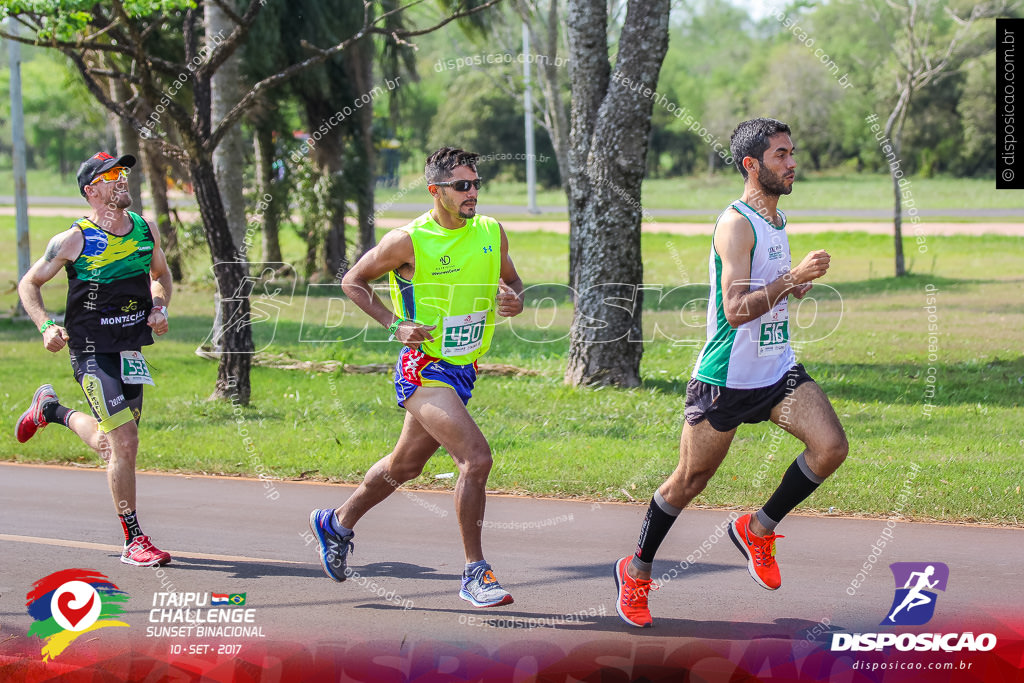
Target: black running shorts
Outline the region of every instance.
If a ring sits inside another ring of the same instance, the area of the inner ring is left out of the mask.
[[[706,418],[714,429],[720,432],[728,432],[744,423],[759,423],[769,420],[772,409],[789,395],[801,384],[814,381],[806,372],[802,364],[796,364],[776,383],[767,387],[752,389],[735,389],[709,384],[692,378],[687,385],[684,419],[693,427]]]
[[[142,384],[128,384],[122,381],[121,358],[120,353],[87,353],[71,351],[70,358],[75,379],[82,386],[94,415],[99,422],[99,429],[106,433],[134,419],[136,423],[140,422],[143,402]]]

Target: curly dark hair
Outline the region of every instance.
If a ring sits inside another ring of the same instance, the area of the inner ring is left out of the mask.
[[[730,138],[730,150],[735,164],[745,181],[748,176],[748,172],[743,166],[743,158],[752,157],[763,163],[763,156],[769,146],[769,138],[780,133],[791,134],[791,130],[787,124],[772,118],[757,118],[740,123],[733,132]]]
[[[476,164],[479,154],[468,152],[458,148],[442,147],[430,155],[427,159],[424,172],[428,184],[447,181],[452,177],[455,167],[466,166],[476,172]]]

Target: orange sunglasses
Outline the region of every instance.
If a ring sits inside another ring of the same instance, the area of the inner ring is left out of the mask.
[[[115,167],[95,177],[89,184],[92,185],[101,182],[115,182],[119,180],[126,180],[129,173],[130,173],[130,169],[126,167]]]

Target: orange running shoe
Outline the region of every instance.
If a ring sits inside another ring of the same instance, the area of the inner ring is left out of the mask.
[[[648,606],[648,592],[659,587],[650,580],[636,579],[628,575],[626,569],[633,556],[629,555],[616,562],[613,568],[613,573],[616,583],[618,594],[616,609],[620,617],[629,625],[642,628],[653,626],[653,621]]]
[[[769,590],[777,590],[781,585],[781,578],[779,569],[775,560],[775,540],[784,536],[771,533],[764,537],[758,536],[751,531],[749,527],[752,515],[748,514],[733,520],[729,527],[729,532],[731,539],[747,560],[747,566],[750,576],[760,585]]]

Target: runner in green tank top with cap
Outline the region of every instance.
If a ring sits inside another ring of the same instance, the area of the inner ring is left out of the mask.
[[[353,547],[353,527],[361,517],[403,483],[416,477],[436,450],[443,446],[456,462],[459,474],[455,489],[455,506],[466,557],[460,596],[478,608],[511,604],[514,598],[502,587],[484,558],[481,541],[486,485],[492,462],[490,446],[466,408],[476,377],[476,360],[489,349],[496,316],[510,317],[522,313],[522,283],[509,256],[506,234],[495,219],[475,213],[480,180],[476,170],[477,155],[446,146],[428,157],[424,171],[434,207],[404,227],[391,231],[353,266],[342,282],[348,297],[403,345],[393,374],[397,403],[406,410],[404,425],[394,450],[371,467],[360,485],[340,508],[311,511],[309,523],[318,543],[325,574],[339,582],[348,577],[347,558]],[[389,309],[373,291],[369,283],[385,275],[389,277],[393,309]]]
[[[795,176],[795,150],[788,125],[773,119],[760,118],[739,123],[731,138],[731,153],[744,180],[744,194],[725,209],[715,225],[709,259],[710,290],[707,317],[707,341],[698,358],[687,390],[678,466],[654,494],[643,522],[635,554],[621,558],[612,567],[618,593],[617,612],[631,626],[644,627],[653,625],[648,605],[654,556],[678,515],[705,487],[725,457],[739,424],[771,420],[801,441],[805,447],[783,475],[780,485],[761,509],[732,520],[728,533],[745,559],[749,575],[764,589],[777,590],[782,580],[775,558],[776,525],[843,463],[848,450],[847,438],[828,397],[796,361],[789,339],[788,297],[804,298],[815,280],[826,274],[831,258],[825,250],[810,251],[798,265],[792,268],[784,214],[777,208],[780,197],[791,193]]]
[[[120,561],[137,566],[163,565],[170,561],[170,555],[156,548],[140,527],[136,505],[135,467],[144,384],[154,384],[141,348],[154,342],[152,334],[162,335],[168,331],[167,307],[173,285],[158,235],[140,215],[127,210],[132,201],[127,188],[127,174],[137,161],[130,154],[118,157],[101,152],[82,163],[78,173],[80,191],[94,211],[51,240],[42,259],[36,262],[19,282],[19,293],[26,311],[41,332],[45,349],[55,353],[67,346],[74,376],[85,391],[93,416],[62,406],[51,384],[39,386],[30,405],[16,423],[16,439],[24,443],[50,422],[65,425],[107,462],[108,481],[126,541]],[[40,287],[63,269],[67,272],[68,290],[64,325],[59,325],[46,313]]]

